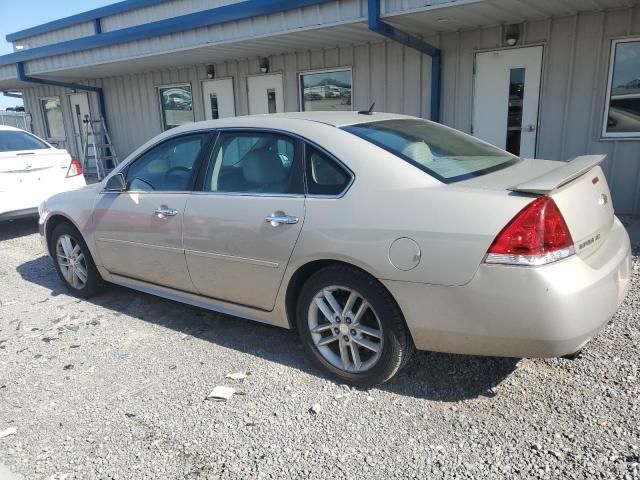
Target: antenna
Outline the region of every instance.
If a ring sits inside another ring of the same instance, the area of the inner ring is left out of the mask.
[[[358,111],[358,114],[368,115],[372,115],[375,104],[375,102],[373,102],[369,108],[370,109],[366,110]]]

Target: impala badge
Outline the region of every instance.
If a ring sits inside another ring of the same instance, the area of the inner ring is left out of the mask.
[[[607,204],[608,202],[608,198],[606,194],[601,194],[599,198],[598,203],[601,206],[603,206]]]

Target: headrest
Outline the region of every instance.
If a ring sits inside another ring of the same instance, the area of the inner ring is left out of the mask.
[[[274,152],[264,149],[248,152],[242,162],[243,174],[246,181],[255,184],[273,184],[285,182],[287,178],[287,171],[278,155]]]
[[[427,164],[433,161],[433,157],[432,152],[429,146],[425,142],[419,141],[409,143],[402,149],[402,153],[410,158],[415,161],[423,165]]]

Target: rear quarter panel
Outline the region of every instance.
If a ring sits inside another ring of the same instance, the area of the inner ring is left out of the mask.
[[[382,279],[416,282],[444,285],[463,285],[471,280],[493,239],[506,224],[531,198],[510,192],[458,187],[454,184],[445,185],[393,155],[365,141],[333,127],[329,131],[317,128],[305,136],[323,146],[353,170],[355,177],[353,185],[342,198],[331,199],[311,197],[307,199],[305,220],[301,235],[293,254],[290,266],[294,270],[313,260],[334,259],[351,263]],[[419,245],[421,256],[419,265],[410,271],[399,270],[389,260],[389,250],[392,243],[400,237],[409,237]]]

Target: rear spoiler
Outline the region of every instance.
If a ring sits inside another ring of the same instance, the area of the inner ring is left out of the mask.
[[[570,182],[586,173],[596,166],[602,163],[607,155],[586,155],[577,157],[563,165],[551,171],[527,181],[508,188],[508,190],[513,191],[540,194],[547,194]]]

